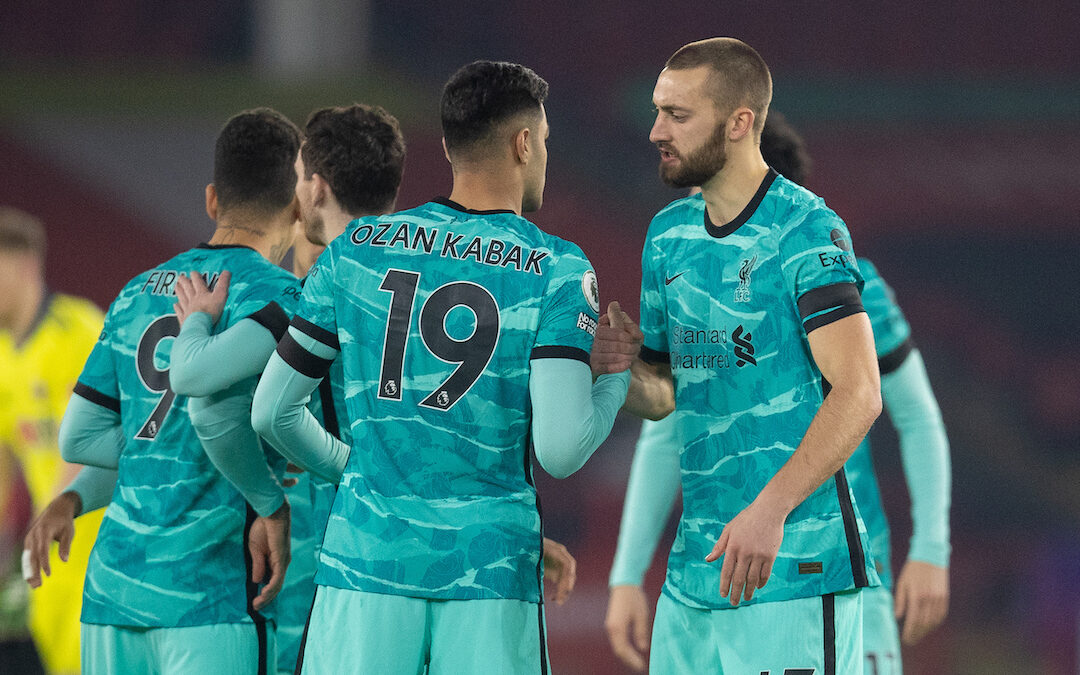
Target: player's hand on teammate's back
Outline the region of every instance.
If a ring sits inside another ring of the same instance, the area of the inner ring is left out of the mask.
[[[81,498],[75,492],[64,492],[57,497],[34,519],[24,540],[23,577],[33,589],[42,586],[41,571],[47,576],[51,575],[49,556],[52,541],[59,542],[59,556],[62,561],[67,562],[74,533],[74,519],[81,510]]]
[[[637,672],[644,672],[647,664],[647,654],[650,643],[650,629],[648,601],[642,587],[633,585],[619,585],[611,587],[605,625],[611,647],[616,656],[627,666]]]
[[[949,597],[949,584],[948,569],[917,560],[908,560],[904,565],[897,579],[895,591],[895,617],[902,622],[902,640],[904,644],[914,645],[943,621],[948,611]]]
[[[227,271],[222,272],[211,292],[202,276],[195,271],[191,271],[190,276],[179,275],[175,284],[177,300],[174,307],[181,325],[191,313],[204,312],[211,316],[212,322],[216,324],[222,313],[227,298],[231,274]]]
[[[253,601],[253,609],[260,610],[273,600],[282,587],[287,567],[291,559],[290,538],[290,525],[291,519],[289,503],[285,501],[279,509],[269,516],[256,518],[251,527],[249,535],[249,549],[252,560],[252,582],[265,584],[259,595]],[[270,577],[266,579],[268,571]]]
[[[594,377],[599,375],[619,373],[629,369],[640,350],[643,340],[643,335],[639,328],[621,308],[618,302],[612,301],[609,305],[606,313],[600,316],[590,357],[590,361]]]
[[[755,501],[734,517],[724,528],[711,553],[705,558],[707,562],[714,562],[723,555],[724,559],[721,570],[720,587],[720,597],[727,597],[733,606],[737,606],[742,599],[750,600],[755,590],[764,586],[770,575],[783,538],[783,528],[786,514],[776,513],[767,506]]]
[[[565,546],[545,537],[543,543],[544,583],[545,589],[549,592],[548,599],[553,601],[558,605],[562,605],[568,598],[576,583],[576,561]]]

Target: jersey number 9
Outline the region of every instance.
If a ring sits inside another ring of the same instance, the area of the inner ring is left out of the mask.
[[[137,349],[136,362],[138,375],[146,389],[154,393],[162,394],[154,410],[141,427],[135,438],[143,440],[154,440],[157,435],[175,397],[175,392],[170,388],[169,369],[159,370],[155,363],[155,357],[159,344],[167,338],[174,338],[181,332],[178,317],[174,314],[159,317],[148,326],[140,339]]]

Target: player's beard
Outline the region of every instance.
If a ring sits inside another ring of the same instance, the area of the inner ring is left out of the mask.
[[[659,176],[667,185],[678,188],[685,188],[701,186],[722,170],[726,163],[725,136],[725,127],[721,124],[701,147],[682,158],[678,165],[673,167],[666,167],[662,162],[659,166]]]

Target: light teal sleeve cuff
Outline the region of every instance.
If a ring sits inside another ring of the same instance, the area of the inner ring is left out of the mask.
[[[120,455],[126,443],[120,421],[120,416],[115,412],[85,399],[77,394],[73,394],[70,399],[59,429],[58,440],[62,458],[67,462],[87,465],[108,469],[116,469]]]
[[[252,424],[256,431],[266,439],[287,459],[316,476],[334,484],[340,483],[351,449],[324,429],[306,406],[312,393],[321,380],[302,375],[287,363],[275,352],[271,357],[256,390],[251,410]]]
[[[82,511],[77,515],[82,515],[105,507],[109,504],[117,482],[118,473],[114,470],[90,466],[83,467],[69,485],[62,492],[73,492],[79,496],[82,504]]]
[[[548,473],[557,478],[564,478],[579,470],[610,433],[616,415],[625,400],[630,381],[629,372],[600,376],[594,383],[589,365],[572,359],[532,359],[529,387],[533,411],[532,430],[533,442],[537,460]]]
[[[643,421],[636,447],[625,498],[615,557],[609,579],[609,585],[641,585],[654,555],[665,524],[671,512],[681,481],[680,457],[681,445],[676,423],[677,415],[672,414],[659,421]]]
[[[173,344],[170,359],[170,386],[177,394],[195,397],[206,396],[261,373],[277,342],[269,329],[250,318],[243,319],[219,334],[211,335],[213,324],[209,315],[198,311],[187,318]]]
[[[252,379],[206,397],[194,398],[189,401],[188,410],[194,428],[210,460],[226,479],[235,486],[260,517],[273,514],[285,501],[284,491],[269,465],[260,441],[252,428],[250,414],[254,384]]]
[[[913,529],[908,558],[930,563],[942,567],[949,567],[950,545],[949,514],[951,495],[951,470],[948,441],[940,411],[932,390],[921,354],[915,349],[900,367],[882,378],[883,402],[899,435],[902,463],[911,500]]]

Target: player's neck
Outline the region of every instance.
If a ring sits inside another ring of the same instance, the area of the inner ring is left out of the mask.
[[[295,233],[295,229],[292,223],[286,223],[287,217],[279,214],[255,225],[250,219],[224,216],[219,217],[215,231],[208,243],[212,245],[235,245],[246,246],[255,250],[272,263],[279,264],[292,244]]]
[[[37,279],[23,286],[20,291],[12,312],[6,316],[0,316],[0,330],[7,330],[11,335],[15,344],[21,344],[28,336],[40,311],[45,298],[45,289],[43,280]]]
[[[769,170],[768,166],[761,158],[760,153],[756,152],[747,157],[730,157],[723,169],[719,172],[702,187],[702,194],[707,206],[710,219],[715,226],[723,226],[737,217],[753,198]]]
[[[499,210],[509,210],[521,216],[524,188],[518,175],[513,172],[491,171],[466,171],[455,168],[453,187],[449,199],[467,209],[480,211]]]

